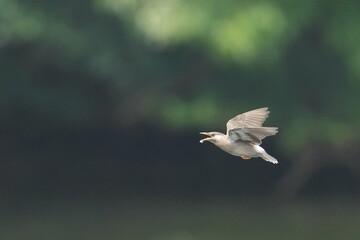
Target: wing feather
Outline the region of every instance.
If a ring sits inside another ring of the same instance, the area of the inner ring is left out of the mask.
[[[229,139],[233,142],[241,141],[246,142],[250,142],[257,145],[261,144],[261,140],[268,136],[276,135],[278,132],[278,128],[276,127],[260,127],[258,128],[241,128],[231,129],[229,132]]]
[[[270,112],[269,112],[267,107],[263,107],[265,108],[261,108],[246,112],[242,114],[240,114],[233,118],[228,121],[226,125],[227,129],[227,135],[229,132],[229,130],[237,128],[252,128],[261,127],[264,122],[269,115]]]

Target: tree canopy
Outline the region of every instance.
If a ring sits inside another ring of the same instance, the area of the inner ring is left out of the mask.
[[[26,1],[0,0],[1,85],[0,89],[2,125],[17,128],[42,128],[46,126],[86,126],[111,124],[121,127],[142,123],[152,124],[174,130],[216,127],[237,113],[268,105],[273,112],[267,125],[281,125],[278,144],[285,146],[291,151],[301,149],[309,142],[318,142],[339,146],[351,141],[358,141],[360,111],[358,107],[360,80],[360,33],[358,29],[360,5],[359,1],[291,1],[275,0],[271,1],[197,0],[112,0],[74,1],[32,0]]]

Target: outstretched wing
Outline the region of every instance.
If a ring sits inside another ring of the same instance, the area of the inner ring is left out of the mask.
[[[278,128],[276,127],[260,127],[256,128],[239,128],[231,129],[229,132],[229,139],[233,142],[241,141],[246,142],[250,142],[257,145],[261,144],[261,140],[268,136],[270,136],[274,135],[278,133]]]
[[[227,134],[229,134],[229,131],[236,128],[254,128],[261,127],[264,122],[269,115],[270,111],[269,113],[267,106],[263,108],[257,109],[238,115],[235,117],[229,120],[226,125],[227,129]]]

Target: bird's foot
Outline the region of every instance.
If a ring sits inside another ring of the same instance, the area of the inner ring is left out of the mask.
[[[246,155],[241,155],[240,157],[243,159],[247,160],[251,158],[250,157]]]

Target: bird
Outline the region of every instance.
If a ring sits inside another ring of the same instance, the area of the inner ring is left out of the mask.
[[[268,107],[261,108],[246,112],[238,115],[228,121],[226,125],[227,130],[225,134],[218,132],[200,132],[200,134],[209,136],[199,141],[203,143],[207,141],[212,143],[224,151],[232,155],[241,157],[243,159],[247,160],[253,158],[260,157],[266,161],[274,164],[278,163],[277,159],[267,153],[260,145],[263,139],[269,136],[275,135],[279,132],[277,127],[261,127],[269,115]]]

